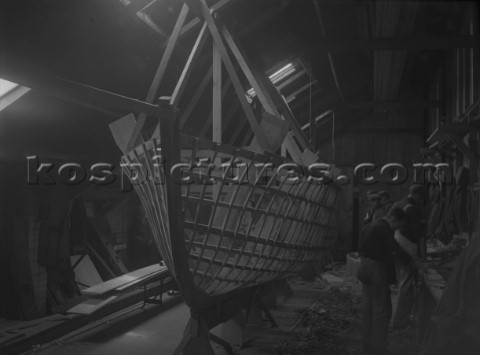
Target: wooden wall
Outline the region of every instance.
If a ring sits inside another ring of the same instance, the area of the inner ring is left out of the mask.
[[[341,233],[338,248],[342,250],[350,250],[355,248],[355,239],[368,206],[366,195],[367,190],[374,189],[378,191],[384,190],[390,193],[392,201],[397,201],[407,194],[411,179],[399,185],[392,185],[384,183],[379,183],[372,185],[355,184],[353,178],[353,169],[360,163],[374,163],[378,166],[378,170],[386,163],[400,163],[411,169],[413,163],[422,162],[421,150],[425,142],[424,119],[426,112],[422,109],[405,109],[382,112],[375,112],[344,129],[336,136],[334,140],[330,140],[319,147],[320,157],[327,163],[332,163],[351,179],[350,183],[342,186],[343,201],[342,212],[340,218],[342,222]],[[354,216],[358,216],[359,224],[354,223]],[[355,203],[359,208],[354,208]]]

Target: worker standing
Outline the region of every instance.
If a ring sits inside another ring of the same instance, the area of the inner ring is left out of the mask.
[[[381,202],[381,198],[380,194],[373,190],[369,190],[367,193],[367,198],[369,205],[366,215],[363,220],[364,225],[366,225],[377,219],[381,218],[385,215],[383,206],[382,206]]]
[[[427,186],[423,185],[412,185],[408,196],[393,205],[392,208],[400,208],[406,213],[406,222],[403,227],[395,234],[395,239],[404,251],[403,255],[407,256],[396,258],[396,265],[399,288],[398,299],[395,312],[393,319],[393,328],[400,330],[405,328],[409,325],[410,317],[415,301],[415,282],[418,277],[418,270],[416,265],[416,261],[420,257],[424,257],[425,243],[425,229],[424,212],[427,200],[428,192]]]
[[[392,312],[392,305],[389,285],[395,283],[394,255],[398,247],[394,239],[394,231],[402,227],[406,217],[404,211],[399,208],[392,208],[388,215],[371,223],[364,228],[362,242],[359,251],[361,260],[358,277],[362,283],[363,293],[363,310],[362,337],[364,352],[378,354],[387,354],[388,334],[388,326]]]

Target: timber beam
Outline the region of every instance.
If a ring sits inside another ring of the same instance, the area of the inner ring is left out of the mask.
[[[68,80],[49,76],[41,74],[37,71],[32,71],[30,66],[17,65],[13,65],[3,62],[1,68],[0,77],[44,94],[84,106],[109,115],[117,117],[121,115],[109,110],[117,110],[142,113],[158,117],[162,120],[173,121],[174,117],[171,110],[146,102],[117,94]]]
[[[366,51],[389,50],[445,50],[459,48],[478,48],[478,36],[451,36],[449,37],[435,37],[429,38],[407,37],[377,39],[359,40],[334,40],[310,43],[308,47],[317,52],[357,52]]]

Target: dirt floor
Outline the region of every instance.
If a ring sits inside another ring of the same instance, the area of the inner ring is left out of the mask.
[[[294,327],[290,329],[283,341],[263,347],[262,353],[269,354],[289,355],[312,354],[318,355],[341,354],[355,355],[362,354],[361,331],[362,312],[361,295],[361,283],[353,277],[346,273],[344,264],[335,263],[330,265],[321,276],[310,282],[298,280],[291,280],[291,285],[302,285],[322,290],[321,295],[311,306],[297,312],[298,320]],[[415,322],[412,322],[412,326],[401,332],[390,330],[389,342],[392,354],[413,355],[419,354],[419,350],[416,344],[417,339]],[[395,307],[397,293],[396,288],[392,286],[392,300]]]

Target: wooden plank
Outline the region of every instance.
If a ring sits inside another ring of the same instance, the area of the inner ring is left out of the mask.
[[[158,68],[156,72],[145,101],[151,103],[154,101],[170,60],[178,39],[181,28],[182,28],[188,13],[188,6],[184,4],[182,8],[169,40],[166,48],[164,52]],[[127,145],[126,150],[129,151],[136,145],[139,138],[141,140],[141,131],[145,123],[147,115],[142,113],[138,118],[133,132]]]
[[[222,141],[222,101],[223,97],[222,88],[222,62],[221,55],[217,46],[216,43],[213,43],[213,87],[212,118],[213,122],[212,139],[214,142],[221,143]]]
[[[95,298],[89,299],[67,310],[67,313],[74,314],[80,314],[89,315],[107,305],[119,297],[116,294],[105,299],[97,299]]]
[[[153,273],[159,272],[166,269],[166,266],[162,266],[158,264],[155,264],[150,266],[140,269],[134,271],[118,277],[112,279],[95,286],[82,290],[82,294],[93,295],[101,295],[125,285],[141,278],[149,275]]]
[[[188,105],[183,112],[180,118],[180,129],[182,129],[185,124],[187,120],[190,116],[205,90],[210,81],[212,77],[213,70],[213,66],[210,66],[209,70],[205,74],[201,82],[193,96],[189,101]]]
[[[36,319],[29,321],[5,321],[0,324],[0,333],[9,332],[16,332],[25,329],[37,326],[37,325],[48,322],[61,322],[69,320],[69,317],[59,314],[54,314],[52,315]]]
[[[236,71],[220,32],[204,0],[185,0],[196,14],[202,16],[205,20],[208,26],[214,40],[222,57],[223,62],[229,75],[246,116],[247,119],[255,135],[261,143],[267,140],[245,96],[245,93],[241,82]]]
[[[123,292],[123,291],[131,288],[136,286],[141,283],[154,279],[159,279],[157,280],[163,279],[163,280],[167,279],[170,275],[170,273],[167,267],[165,267],[159,271],[156,271],[150,274],[141,277],[128,283],[116,288],[115,291]],[[163,266],[165,265],[160,265]]]
[[[201,29],[184,68],[175,88],[171,96],[170,105],[176,108],[181,98],[187,82],[190,75],[193,69],[193,63],[195,62],[199,55],[208,36],[207,27],[206,23],[204,23]]]

